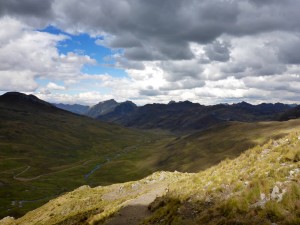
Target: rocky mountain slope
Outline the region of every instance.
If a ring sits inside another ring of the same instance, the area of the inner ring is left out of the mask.
[[[141,180],[108,186],[92,188],[84,186],[50,201],[43,206],[28,213],[23,217],[16,220],[10,217],[5,218],[0,222],[5,225],[18,224],[111,224],[117,225],[126,224],[235,224],[300,224],[300,143],[299,130],[277,140],[271,140],[264,145],[255,147],[248,150],[235,159],[223,161],[219,164],[199,173],[157,172]]]
[[[85,114],[86,115],[90,117],[95,118],[102,115],[106,114],[114,110],[116,106],[117,106],[120,104],[113,99],[101,102],[91,107]]]
[[[121,119],[119,118],[125,117],[129,114],[133,113],[138,108],[133,102],[129,101],[124,101],[126,102],[119,103],[119,105],[115,107],[112,111],[105,114],[101,115],[97,117],[96,118],[103,121],[112,122],[117,122]]]

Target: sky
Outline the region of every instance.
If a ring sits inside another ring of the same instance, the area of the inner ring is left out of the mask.
[[[33,94],[49,102],[90,105],[113,98],[119,101],[131,100],[139,105],[150,103],[166,103],[172,100],[179,101],[187,100],[204,104],[231,103],[245,101],[255,104],[266,102],[300,103],[300,12],[300,0],[142,0],[8,0],[0,0],[0,93],[15,91]]]

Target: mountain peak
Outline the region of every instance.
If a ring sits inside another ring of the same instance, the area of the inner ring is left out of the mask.
[[[119,105],[120,104],[113,99],[109,99],[111,100],[107,100],[100,102],[97,104],[91,107],[87,113],[87,115],[93,118],[95,118],[101,115],[103,115],[110,112],[114,110],[115,107]]]
[[[106,100],[98,103],[98,104],[111,103],[115,104],[118,103],[118,102],[113,99],[108,99],[110,100]]]
[[[17,99],[30,100],[28,99],[32,100],[36,100],[39,99],[35,96],[31,94],[29,95],[23,94],[25,93],[15,92],[8,92],[4,94],[0,97],[2,98],[6,98]]]
[[[26,104],[37,104],[49,107],[54,107],[49,103],[40,99],[34,95],[30,94],[31,95],[27,95],[23,93],[17,92],[8,92],[0,96],[0,102],[11,104],[21,103]]]
[[[251,104],[244,101],[241,102],[236,104],[239,105],[251,105]]]

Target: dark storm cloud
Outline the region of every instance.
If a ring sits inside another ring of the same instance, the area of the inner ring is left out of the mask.
[[[188,43],[192,41],[200,43],[209,43],[226,31],[226,28],[232,25],[236,21],[238,13],[238,6],[235,2],[231,3],[226,1],[188,1],[174,0],[159,1],[131,0],[124,1],[106,0],[97,3],[91,0],[86,0],[72,5],[72,1],[59,1],[55,8],[62,18],[60,21],[65,21],[59,25],[66,28],[77,29],[85,29],[94,32],[104,31],[114,35],[113,41],[108,43],[109,47],[114,47],[125,48],[125,55],[128,59],[137,60],[149,60],[188,59],[193,58]]]
[[[221,43],[220,41],[214,41],[212,44],[208,44],[204,49],[208,58],[212,61],[216,61],[225,62],[229,60],[230,58],[230,53],[229,46],[230,48],[230,43],[226,42]]]
[[[52,17],[51,22],[66,30],[80,32],[87,32],[99,35],[105,32],[113,36],[113,40],[107,46],[114,48],[124,48],[126,57],[130,60],[171,60],[190,59],[194,57],[189,48],[189,42],[205,44],[213,43],[221,34],[227,34],[235,36],[250,35],[274,30],[293,31],[299,31],[299,16],[300,0],[288,0],[284,1],[272,0],[263,1],[255,0],[189,0],[185,1],[179,0],[125,0],[121,1],[117,0],[84,0],[80,1],[70,0],[62,0],[58,1],[46,0],[41,1],[37,0],[0,0],[1,13],[22,16],[46,18]],[[207,48],[208,58],[219,61],[228,61],[229,52],[217,52],[226,50],[227,48],[220,49],[216,44]]]
[[[52,4],[55,0],[41,0],[43,1],[37,0],[0,0],[0,15],[3,15],[14,16],[18,18],[25,19],[28,23],[36,25],[46,23],[43,21],[45,21],[53,16],[52,11]]]
[[[283,44],[277,47],[279,48],[278,52],[280,52],[279,57],[279,58],[283,63],[290,64],[300,64],[300,51],[298,51],[300,44],[300,37],[299,39],[293,40],[291,40],[287,42],[281,43]]]
[[[87,30],[91,32],[99,33],[102,31],[115,35],[114,40],[110,43],[110,47],[114,47],[125,48],[128,59],[137,60],[188,59],[193,57],[189,49],[188,42],[195,42],[204,44],[211,43],[218,37],[223,34],[229,34],[235,36],[249,35],[278,30],[290,30],[292,31],[299,30],[299,24],[300,14],[297,12],[300,7],[300,1],[296,0],[286,0],[284,5],[281,1],[259,1],[250,0],[246,1],[214,0],[202,0],[204,1],[192,0],[185,1],[177,0],[168,0],[162,1],[154,0],[150,1],[146,0],[128,0],[124,1],[108,0],[99,1],[91,0],[86,0],[78,2],[73,0],[67,1],[56,1],[55,8],[61,26],[70,29]]]
[[[187,44],[188,43],[170,43],[166,44],[160,41],[161,40],[157,40],[153,42],[151,41],[147,42],[142,46],[127,48],[126,49],[124,56],[130,60],[141,61],[165,60],[171,59],[174,60],[192,59],[194,57],[190,49]]]
[[[166,74],[165,75],[166,80],[172,82],[185,80],[187,77],[190,78],[197,80],[195,79],[203,79],[202,74],[203,70],[202,65],[197,62],[197,61],[186,60],[183,60],[179,61],[161,61],[160,66]]]
[[[143,90],[140,90],[139,93],[140,95],[145,96],[154,96],[161,95],[162,93],[161,91],[152,89],[147,89]]]
[[[297,102],[299,101],[300,86],[300,82],[299,77],[294,76],[290,75],[284,76],[275,76],[271,78],[269,77],[253,77],[243,78],[244,83],[248,89],[249,95],[252,99],[259,99],[267,101],[274,100],[272,101],[280,102],[283,100]]]

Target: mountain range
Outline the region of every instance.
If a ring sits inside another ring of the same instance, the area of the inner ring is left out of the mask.
[[[68,111],[81,115],[85,115],[89,111],[90,107],[88,106],[77,104],[68,104],[58,103],[56,104],[54,103],[52,104],[58,108]]]
[[[125,126],[143,129],[159,129],[166,130],[177,133],[180,132],[187,132],[195,130],[203,130],[209,127],[229,121],[249,122],[262,121],[279,120],[282,114],[292,109],[291,105],[279,103],[274,104],[268,103],[263,103],[258,105],[254,105],[244,102],[230,105],[228,104],[221,104],[209,106],[202,105],[198,103],[193,103],[188,101],[178,102],[171,101],[169,104],[149,104],[137,107],[133,102],[129,101],[118,103],[114,99],[102,102],[101,102],[94,106],[84,113],[80,113],[105,122],[111,122]],[[64,107],[64,109],[75,112],[75,107],[69,108]],[[55,106],[63,108],[60,104]]]
[[[77,104],[71,104],[55,103],[51,103],[55,106],[61,109],[62,109],[81,115],[85,115],[90,117],[93,118],[101,117],[103,115],[108,115],[108,117],[118,117],[120,116],[128,113],[137,107],[133,102],[128,101],[119,103],[114,100],[115,99],[110,99],[99,103],[90,107],[88,106]]]

